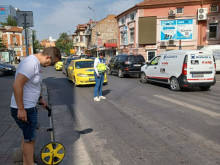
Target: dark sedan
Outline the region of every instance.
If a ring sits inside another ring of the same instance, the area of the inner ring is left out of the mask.
[[[11,75],[15,73],[16,69],[14,65],[8,64],[1,61],[0,62],[0,76],[7,75]]]

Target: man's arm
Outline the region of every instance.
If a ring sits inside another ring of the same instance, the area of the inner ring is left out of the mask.
[[[99,74],[97,68],[98,63],[98,59],[96,58],[94,62],[94,69],[97,75],[98,78],[99,76]]]
[[[25,76],[22,74],[18,73],[18,75],[17,75],[13,85],[13,88],[15,100],[18,108],[18,119],[19,119],[26,122],[27,120],[27,116],[26,112],[24,108],[23,97],[23,88],[25,84],[29,79]]]

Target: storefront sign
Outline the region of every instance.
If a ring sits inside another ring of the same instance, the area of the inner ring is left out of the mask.
[[[161,21],[161,40],[167,40],[174,39],[179,40],[192,39],[193,33],[193,20],[191,19],[187,19],[185,20],[171,20]]]
[[[0,15],[5,15],[5,8],[0,7]]]
[[[157,49],[157,45],[148,45],[144,47],[146,48],[145,49],[149,50],[152,49],[150,50]]]

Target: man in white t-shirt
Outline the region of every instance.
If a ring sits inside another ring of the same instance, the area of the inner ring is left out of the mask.
[[[14,119],[23,133],[22,147],[23,155],[23,165],[34,165],[34,159],[33,161],[34,153],[34,147],[36,138],[37,118],[37,112],[36,105],[38,101],[42,103],[44,108],[48,105],[44,100],[40,94],[41,90],[42,75],[41,66],[44,67],[51,66],[61,59],[61,54],[59,49],[55,47],[50,47],[45,49],[40,53],[35,54],[27,57],[18,65],[15,76],[15,80],[13,86],[13,92],[11,100],[11,114]]]

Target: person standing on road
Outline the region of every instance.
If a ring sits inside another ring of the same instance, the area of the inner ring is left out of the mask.
[[[95,73],[94,71],[95,79],[96,84],[95,82],[94,97],[94,101],[100,101],[100,99],[105,99],[107,98],[102,95],[102,88],[104,80],[106,69],[107,71],[106,61],[102,58],[104,58],[104,55],[101,51],[99,54],[99,57],[95,59],[94,63],[94,67]]]
[[[23,154],[23,165],[34,165],[34,159],[33,161],[34,153],[34,147],[36,138],[37,118],[37,113],[36,105],[38,101],[42,104],[43,109],[48,105],[44,100],[40,94],[41,90],[42,75],[41,66],[44,67],[51,66],[61,59],[61,54],[59,49],[55,47],[45,48],[41,53],[34,54],[24,58],[18,66],[16,71],[14,84],[13,85],[13,92],[11,100],[11,114],[17,124],[23,133],[23,137],[21,146]]]

